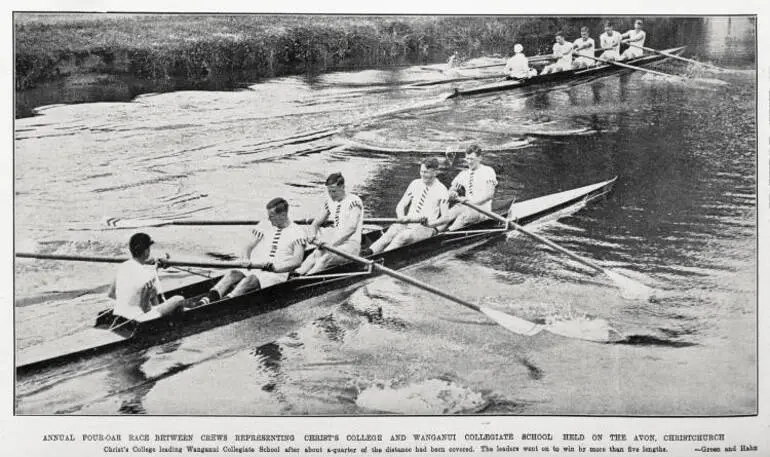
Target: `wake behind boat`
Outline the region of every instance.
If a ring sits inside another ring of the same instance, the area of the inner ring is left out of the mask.
[[[100,312],[93,327],[79,333],[19,351],[16,358],[16,373],[21,374],[55,365],[74,361],[123,347],[147,347],[179,338],[286,306],[339,289],[376,276],[380,273],[380,268],[362,267],[359,263],[352,262],[332,267],[313,275],[296,277],[284,282],[240,296],[214,301],[206,305],[189,308],[190,304],[198,302],[222,277],[218,276],[166,292],[166,296],[182,296],[187,304],[176,313],[163,316],[150,313],[141,320],[126,320],[113,315],[111,308]],[[425,240],[366,257],[368,261],[394,269],[400,269],[450,251],[475,247],[506,236],[514,228],[493,219],[489,219],[455,231],[443,232]],[[520,226],[556,219],[573,213],[610,192],[617,178],[609,180],[512,204],[508,201],[496,206],[496,213],[505,218],[515,220]],[[381,230],[363,233],[361,248],[365,249],[382,236]]]

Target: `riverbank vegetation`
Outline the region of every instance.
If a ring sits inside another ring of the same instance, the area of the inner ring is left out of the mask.
[[[42,82],[76,74],[102,74],[152,80],[182,78],[190,80],[227,79],[246,74],[255,78],[324,71],[443,61],[455,51],[467,58],[488,55],[510,56],[514,42],[522,42],[530,55],[549,52],[555,31],[562,30],[576,38],[580,25],[590,26],[596,39],[601,31],[602,18],[398,16],[317,16],[283,15],[115,14],[15,13],[14,18],[15,53],[15,83],[17,91],[28,89]],[[669,36],[674,29],[673,19],[654,18],[648,26],[654,25]],[[612,18],[620,31],[630,28],[633,18]],[[689,20],[675,19],[680,24]]]

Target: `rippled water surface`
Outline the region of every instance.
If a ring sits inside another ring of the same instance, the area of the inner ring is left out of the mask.
[[[607,325],[623,336],[618,344],[601,344],[544,332],[532,337],[513,335],[479,314],[385,277],[151,348],[125,350],[19,377],[16,404],[18,413],[285,415],[328,414],[494,414],[727,415],[756,413],[756,101],[754,71],[710,72],[668,62],[657,69],[696,77],[695,81],[679,82],[638,73],[475,98],[439,101],[447,86],[411,90],[405,84],[436,77],[437,72],[419,68],[327,74],[316,79],[280,78],[232,92],[178,92],[144,95],[128,103],[97,103],[45,107],[36,117],[17,120],[15,128],[15,239],[17,251],[123,257],[130,230],[105,230],[104,218],[263,218],[264,203],[278,195],[289,199],[292,217],[312,217],[324,196],[323,180],[332,171],[343,171],[350,189],[363,198],[368,216],[388,217],[424,157],[477,142],[490,152],[484,160],[499,173],[498,199],[526,199],[619,176],[610,198],[574,215],[537,228],[538,233],[586,257],[645,281],[661,293],[652,301],[626,300],[605,278],[520,236],[410,267],[406,273],[460,296],[530,320],[557,320],[579,325]],[[16,260],[15,337],[18,351],[88,327],[95,313],[110,303],[104,295],[114,268],[97,264]],[[248,236],[248,227],[158,227],[147,230],[157,242],[154,249],[180,259],[206,259],[208,253],[237,253]],[[201,277],[171,269],[161,273],[166,289]],[[447,184],[460,169],[448,167],[440,177]],[[706,49],[717,58],[725,48],[717,43]]]

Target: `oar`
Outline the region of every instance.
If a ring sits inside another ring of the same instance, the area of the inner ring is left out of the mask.
[[[15,254],[15,257],[48,260],[78,261],[102,263],[120,263],[125,262],[128,258],[90,256],[60,255],[26,253],[20,252]],[[255,268],[253,264],[249,262],[212,262],[180,261],[163,259],[162,262],[169,266],[183,266],[204,268],[231,269],[229,268],[247,269],[251,269]]]
[[[535,335],[545,328],[542,325],[536,324],[512,315],[491,309],[485,306],[479,306],[454,296],[432,286],[400,273],[384,266],[374,261],[365,259],[361,257],[347,253],[323,243],[318,243],[317,246],[328,251],[352,261],[368,266],[387,275],[424,290],[459,304],[485,315],[498,324],[510,331],[519,334],[529,336]]]
[[[260,223],[260,220],[205,220],[183,219],[177,220],[155,219],[124,219],[112,217],[105,220],[105,223],[108,227],[116,229],[130,229],[168,226],[172,225],[179,226],[235,226],[256,225]],[[394,218],[364,218],[364,224],[379,224],[398,223],[399,221]],[[299,219],[292,221],[296,224],[301,225],[311,225],[314,219]]]
[[[586,259],[546,238],[527,230],[518,224],[497,214],[484,209],[466,201],[462,201],[463,204],[489,217],[510,225],[511,227],[528,236],[568,256],[582,264],[591,268],[598,272],[603,273],[613,281],[620,291],[623,298],[632,299],[647,300],[654,294],[652,289],[632,279],[618,273],[602,267],[591,260]]]
[[[480,81],[483,80],[487,80],[502,77],[498,74],[493,75],[472,77],[462,77],[447,79],[432,81],[424,82],[420,82],[412,84],[408,87],[422,87],[436,85],[445,84],[455,82],[467,81],[476,80]]]
[[[627,64],[619,62],[600,58],[588,55],[580,55],[606,64],[618,66],[624,68],[646,72],[660,76],[675,78],[685,81],[689,81],[689,78],[684,77],[677,75],[670,74],[657,71],[641,67]]]
[[[651,52],[666,56],[672,58],[691,63],[700,65],[714,69],[720,71],[727,71],[726,69],[710,64],[682,57],[678,55],[655,49],[643,46],[638,45],[628,42],[623,42],[630,46],[645,50]]]

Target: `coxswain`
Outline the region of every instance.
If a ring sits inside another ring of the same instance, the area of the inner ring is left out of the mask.
[[[595,65],[596,61],[594,60],[595,54],[595,40],[589,36],[590,32],[588,27],[583,26],[581,29],[581,36],[573,42],[574,51],[576,55],[573,64],[575,69],[587,68]]]
[[[314,220],[310,227],[309,236],[312,243],[317,245],[322,241],[319,235],[319,230],[322,225],[331,220],[333,226],[330,237],[325,243],[342,251],[354,255],[360,255],[364,208],[361,199],[357,196],[346,192],[344,176],[338,172],[329,175],[326,181],[326,187],[328,196],[318,216]],[[302,264],[295,272],[300,275],[309,275],[346,261],[346,259],[324,250],[320,245]]]
[[[612,24],[609,21],[605,23],[605,32],[600,35],[600,45],[603,52],[599,58],[610,61],[618,60],[620,57],[620,52],[621,34],[613,30]]]
[[[634,28],[621,35],[622,41],[624,43],[629,44],[628,48],[624,51],[620,57],[620,60],[627,60],[640,57],[644,54],[644,50],[642,48],[644,45],[646,37],[646,33],[642,30],[643,22],[642,20],[636,20],[634,24]]]
[[[529,63],[527,58],[523,51],[523,46],[518,43],[514,45],[514,54],[507,62],[505,68],[505,72],[508,77],[515,79],[527,79],[537,74],[536,70],[529,67]]]
[[[156,268],[164,266],[162,260],[151,259],[151,246],[155,242],[145,233],[136,233],[129,239],[129,250],[132,257],[118,266],[115,277],[107,295],[116,301],[113,311],[114,315],[130,320],[141,320],[171,314],[183,305],[184,298],[180,296],[172,296],[161,303],[158,298],[161,293],[161,288]]]
[[[392,224],[384,234],[366,250],[361,253],[365,255],[370,255],[393,249],[429,238],[437,233],[437,229],[425,225],[438,220],[441,215],[448,213],[448,192],[446,188],[437,178],[439,167],[439,162],[437,158],[427,158],[421,162],[419,171],[420,177],[412,181],[396,206],[397,223]]]
[[[548,65],[543,68],[541,75],[558,72],[565,71],[572,69],[573,51],[573,44],[566,41],[563,33],[559,32],[555,36],[556,41],[553,46],[553,51],[552,58],[557,60],[552,64]]]
[[[440,230],[456,230],[470,224],[485,220],[486,216],[468,206],[460,204],[460,202],[466,201],[491,212],[491,204],[497,184],[496,172],[491,167],[481,164],[483,153],[482,149],[474,143],[466,149],[465,157],[468,168],[457,175],[450,186],[449,193],[449,201],[459,202],[450,209],[446,216],[442,216],[436,221],[426,223],[430,227],[434,227]]]
[[[289,204],[285,199],[278,197],[269,201],[266,206],[269,225],[257,225],[251,231],[250,239],[243,251],[243,260],[250,264],[247,270],[234,269],[227,271],[207,295],[197,302],[194,306],[202,306],[221,299],[234,297],[287,281],[289,272],[300,266],[304,256],[306,232],[289,218]]]

